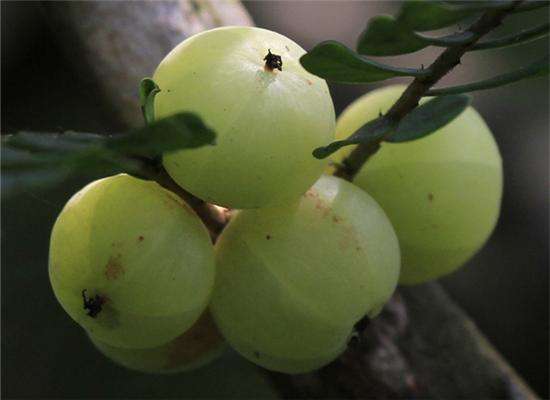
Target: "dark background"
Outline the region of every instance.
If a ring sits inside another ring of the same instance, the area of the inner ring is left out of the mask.
[[[193,373],[171,377],[147,378],[112,365],[96,353],[82,333],[61,309],[51,292],[47,275],[47,259],[49,232],[57,214],[67,199],[85,183],[84,179],[68,183],[54,191],[28,193],[2,203],[2,395],[10,397],[130,397],[216,396],[263,397],[274,395],[261,373],[231,352],[212,366]],[[505,188],[500,222],[486,247],[462,269],[442,280],[443,284],[508,360],[542,397],[548,397],[548,238],[548,78],[543,78],[475,94],[473,103],[493,130],[504,160]],[[71,57],[63,54],[42,13],[39,4],[27,2],[2,2],[2,83],[2,134],[24,129],[51,131],[69,129],[93,132],[112,132],[111,112],[96,100],[100,98],[87,76],[77,69]],[[392,2],[263,2],[244,2],[257,26],[275,30],[290,37],[307,49],[324,39],[336,39],[352,46],[369,17],[382,13],[393,13],[400,4]],[[467,54],[462,63],[443,83],[449,84],[487,77],[523,65],[547,52],[548,38],[520,47]],[[331,85],[337,113],[356,97],[378,86]],[[535,25],[548,19],[547,10],[512,16],[496,35]],[[410,67],[429,64],[441,50],[428,49],[409,56],[383,60]],[[97,382],[93,371],[99,367],[114,379]]]

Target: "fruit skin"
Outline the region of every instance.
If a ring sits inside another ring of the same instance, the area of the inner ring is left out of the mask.
[[[167,343],[153,348],[139,349],[131,349],[115,347],[102,342],[88,333],[89,338],[95,347],[105,356],[116,363],[130,369],[147,373],[167,374],[193,370],[201,367],[211,362],[223,353],[227,347],[225,342],[216,327],[208,311],[201,316],[189,330]]]
[[[210,308],[216,322],[227,341],[246,358],[266,368],[289,373],[305,372],[318,368],[334,359],[345,349],[354,324],[366,314],[374,316],[393,293],[398,280],[400,259],[398,242],[392,227],[384,212],[369,195],[347,182],[335,177],[323,176],[298,200],[288,205],[257,210],[242,210],[235,215],[220,236],[216,245],[217,274],[215,287]]]
[[[417,284],[443,276],[457,269],[481,248],[492,232],[499,216],[502,193],[502,160],[493,136],[483,119],[472,107],[468,107],[460,116],[438,131],[421,139],[404,143],[382,143],[381,148],[363,167],[355,177],[354,184],[365,190],[376,199],[388,215],[398,235],[402,254],[401,284]],[[355,101],[342,113],[337,122],[337,138],[341,139],[350,135],[362,125],[388,110],[403,92],[405,86],[392,86],[373,91]],[[352,149],[350,145],[333,158],[340,162]]]
[[[155,114],[158,119],[182,111],[196,112],[217,134],[216,145],[164,154],[163,163],[170,176],[181,186],[203,200],[232,208],[256,208],[295,200],[313,184],[326,167],[326,161],[315,159],[311,153],[316,148],[334,140],[335,117],[333,105],[326,82],[303,69],[298,60],[306,51],[289,39],[272,31],[251,27],[223,27],[200,33],[186,40],[173,49],[159,65],[153,77],[162,91],[155,97]],[[282,57],[282,70],[266,71],[264,58],[269,51]]]
[[[55,295],[67,313],[94,337],[113,346],[136,348],[153,347],[173,339],[191,326],[206,307],[213,287],[215,270],[213,249],[207,231],[195,213],[176,196],[155,183],[120,174],[93,182],[74,195],[65,206],[54,225],[50,242],[49,275]],[[100,296],[104,301],[98,314],[94,318],[84,309],[83,290],[88,299]]]

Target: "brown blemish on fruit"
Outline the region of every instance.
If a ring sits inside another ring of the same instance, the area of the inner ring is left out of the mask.
[[[266,239],[269,240],[271,239],[271,235],[267,234],[269,235],[266,235]]]
[[[311,86],[313,84],[312,81],[311,81],[308,79],[306,79],[307,84]]]
[[[104,271],[105,277],[109,280],[115,280],[119,278],[125,272],[124,268],[120,262],[121,255],[119,253],[118,255],[110,258],[105,267],[105,273]]]
[[[333,222],[337,224],[341,221],[341,220],[342,219],[337,216],[335,214],[332,218]]]
[[[179,336],[171,342],[167,353],[168,359],[163,369],[173,369],[184,365],[193,362],[206,353],[214,349],[222,344],[223,338],[215,325],[208,310],[206,310],[190,329],[183,334]]]
[[[428,201],[431,202],[433,201],[434,197],[433,193],[428,193]]]
[[[138,241],[141,242],[144,240],[144,236],[140,235],[138,238]]]

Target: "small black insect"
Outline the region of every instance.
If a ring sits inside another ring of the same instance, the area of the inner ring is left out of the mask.
[[[95,318],[102,309],[102,305],[104,304],[104,299],[98,295],[88,298],[86,294],[86,289],[82,290],[83,304],[83,308],[87,310],[87,315],[93,318]]]
[[[281,56],[271,53],[270,49],[268,49],[268,53],[264,58],[265,63],[265,67],[271,71],[275,69],[282,71],[282,60]]]

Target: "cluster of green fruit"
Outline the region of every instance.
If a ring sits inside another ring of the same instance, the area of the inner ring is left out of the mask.
[[[207,202],[238,209],[214,246],[201,220],[180,198],[156,184],[122,174],[93,182],[72,197],[58,218],[52,232],[49,270],[54,292],[64,308],[87,332],[98,349],[118,363],[141,371],[160,372],[178,371],[200,365],[223,351],[225,340],[243,356],[265,368],[290,373],[308,372],[332,361],[345,350],[355,325],[363,316],[376,317],[398,284],[420,283],[447,273],[464,263],[486,240],[497,220],[502,188],[501,160],[495,142],[480,116],[471,108],[441,130],[425,138],[403,144],[384,143],[380,151],[370,159],[356,177],[354,184],[325,174],[328,164],[311,156],[312,149],[348,135],[389,108],[404,89],[398,86],[372,92],[352,104],[336,122],[327,83],[303,70],[298,59],[306,52],[289,39],[268,30],[245,27],[228,27],[201,33],[181,43],[160,64],[153,78],[162,90],[155,99],[155,116],[164,117],[183,110],[198,113],[217,133],[217,145],[165,154],[162,163],[172,178],[182,187]],[[335,157],[336,162],[345,156],[345,149]]]

